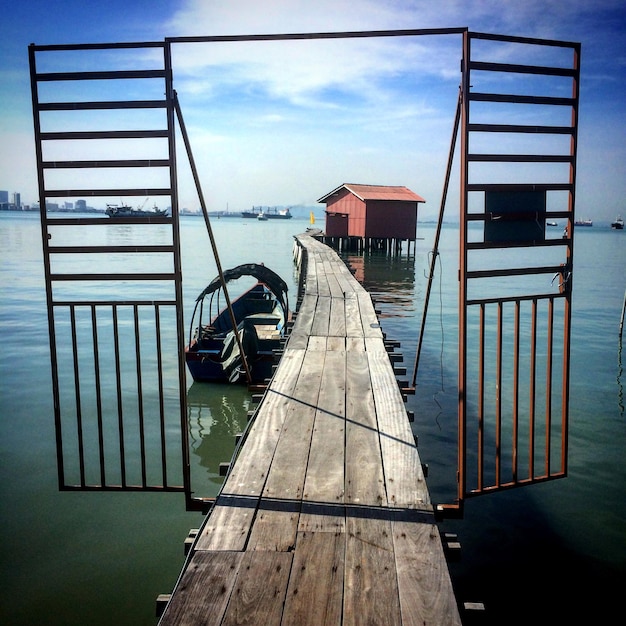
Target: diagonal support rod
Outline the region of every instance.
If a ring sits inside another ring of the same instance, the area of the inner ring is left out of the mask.
[[[183,119],[176,91],[173,91],[173,97],[174,105],[188,157],[197,191],[212,249],[229,312],[234,333],[244,366],[248,386],[252,381],[251,375],[246,355],[244,351],[241,339],[237,330],[237,323],[224,277],[220,259],[202,190],[201,187],[185,124]]]
[[[426,292],[420,332],[416,354],[412,383],[412,387],[415,388],[420,355],[425,331],[425,327],[432,283],[434,277],[435,267],[438,255],[438,250],[449,184],[460,119],[462,99],[462,93],[460,89],[457,105],[446,174],[440,208],[435,238],[431,258]]]

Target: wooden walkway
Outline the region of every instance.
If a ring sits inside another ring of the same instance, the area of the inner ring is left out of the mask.
[[[182,624],[334,625],[362,624],[438,626],[461,623],[438,530],[406,410],[369,294],[363,289],[334,252],[308,235],[299,235],[294,250],[306,278],[296,319],[278,368],[259,405],[235,463],[192,548],[190,556],[159,625]]]

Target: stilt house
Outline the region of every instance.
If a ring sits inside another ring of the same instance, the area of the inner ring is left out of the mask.
[[[321,198],[317,201],[326,204],[326,216],[325,235],[329,238],[337,238],[349,240],[360,239],[366,247],[370,247],[368,241],[387,242],[384,247],[391,247],[391,242],[414,241],[416,236],[418,205],[425,202],[423,198],[404,186],[391,186],[352,184],[345,183]]]

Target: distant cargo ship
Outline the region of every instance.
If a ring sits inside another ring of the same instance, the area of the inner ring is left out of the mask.
[[[244,218],[258,219],[260,214],[267,219],[290,219],[293,217],[289,209],[266,208],[260,207],[254,207],[249,211],[242,211],[241,216]]]
[[[167,209],[161,210],[154,206],[152,210],[145,210],[142,208],[134,209],[130,206],[126,205],[118,205],[108,204],[105,213],[110,217],[167,217]]]
[[[590,219],[581,219],[579,220],[575,220],[575,225],[578,226],[584,226],[589,227],[593,226],[593,221]]]

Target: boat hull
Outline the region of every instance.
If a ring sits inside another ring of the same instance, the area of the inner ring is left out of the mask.
[[[245,376],[240,368],[233,370],[225,369],[220,359],[221,345],[215,352],[196,351],[192,348],[186,350],[186,363],[193,380],[197,382],[223,383],[246,382]],[[272,346],[266,345],[264,350],[248,360],[252,383],[260,383],[267,379],[271,378],[276,360],[273,350],[281,347],[278,341]]]
[[[186,364],[194,380],[198,382],[247,382],[246,369],[238,347],[240,343],[246,356],[246,361],[250,375],[250,382],[257,383],[271,377],[275,358],[275,351],[280,348],[285,326],[285,314],[274,294],[260,282],[231,303],[236,322],[239,336],[239,343],[232,329],[232,319],[228,309],[223,309],[205,326],[202,321],[193,319],[190,331],[194,336],[185,349]]]

